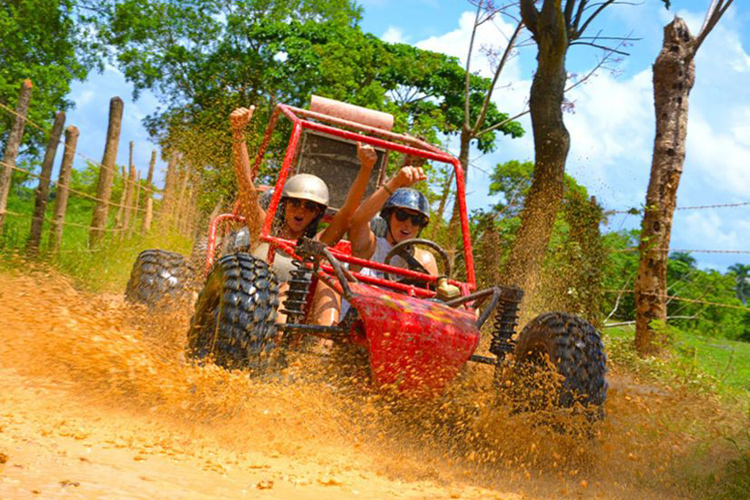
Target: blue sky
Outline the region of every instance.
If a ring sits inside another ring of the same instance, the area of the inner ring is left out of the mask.
[[[608,209],[639,207],[644,203],[649,173],[654,130],[651,66],[661,47],[663,27],[676,13],[685,19],[694,34],[698,30],[710,0],[673,0],[670,12],[657,0],[643,0],[639,5],[615,5],[606,10],[592,28],[606,36],[628,35],[642,39],[626,49],[632,54],[616,66],[617,73],[602,71],[567,95],[575,104],[575,111],[564,116],[571,135],[571,149],[566,168]],[[701,49],[696,61],[696,83],[691,95],[687,155],[678,197],[678,206],[687,206],[750,202],[750,30],[750,1],[737,0]],[[363,0],[363,29],[389,41],[402,42],[456,56],[465,61],[474,9],[464,0]],[[135,141],[135,163],[144,175],[153,147],[140,121],[158,106],[157,98],[145,91],[136,103],[131,100],[132,88],[117,70],[111,67],[102,74],[93,74],[87,81],[74,84],[71,97],[77,107],[68,114],[68,122],[82,129],[79,151],[98,160],[102,156],[109,98],[117,94],[126,101],[118,163],[127,164],[127,141]],[[705,250],[750,250],[750,206],[676,212],[671,248]],[[524,139],[500,139],[497,152],[481,157],[475,153],[468,180],[470,208],[486,207],[492,201],[487,194],[487,173],[498,161],[534,159],[530,121],[526,118],[521,120],[528,133]],[[495,99],[500,108],[512,114],[523,111],[535,65],[535,48],[533,44],[521,50],[504,71]],[[602,54],[589,46],[572,47],[567,64],[569,72],[586,75]],[[750,263],[750,254],[694,253],[701,267],[724,269],[735,262]],[[485,25],[478,34],[478,44],[501,46],[512,24],[508,19]],[[637,228],[639,217],[622,215],[612,217],[609,229]],[[490,66],[480,53],[472,55],[472,69],[487,74]]]

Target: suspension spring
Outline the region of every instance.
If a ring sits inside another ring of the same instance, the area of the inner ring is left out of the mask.
[[[315,270],[307,267],[306,263],[312,262],[311,260],[307,261],[293,260],[292,265],[296,268],[290,272],[291,277],[288,283],[289,287],[287,291],[287,296],[283,304],[281,311],[286,314],[288,323],[303,323],[305,315],[305,309],[312,281],[312,276]]]
[[[508,353],[512,353],[515,347],[515,342],[513,338],[517,324],[520,300],[505,300],[501,299],[498,305],[497,311],[493,325],[492,336],[489,351],[497,357],[498,362],[502,361]]]

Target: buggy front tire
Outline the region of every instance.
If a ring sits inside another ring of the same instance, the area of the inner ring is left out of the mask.
[[[559,407],[569,408],[578,403],[586,407],[597,409],[596,416],[603,416],[602,407],[606,399],[607,388],[606,373],[606,357],[600,335],[592,325],[583,319],[567,313],[553,312],[540,315],[529,323],[520,334],[515,350],[516,365],[522,372],[551,365],[557,370],[559,385],[553,404]]]
[[[276,315],[279,302],[278,282],[275,274],[266,262],[244,253],[237,253],[220,258],[213,267],[198,298],[188,337],[188,355],[199,360],[209,360],[226,369],[246,369],[258,375],[267,372],[272,362],[271,358],[277,339]]]
[[[151,307],[168,303],[172,304],[188,299],[193,289],[194,273],[186,257],[178,253],[157,249],[150,249],[140,253],[134,263],[126,289],[125,296],[126,301]]]

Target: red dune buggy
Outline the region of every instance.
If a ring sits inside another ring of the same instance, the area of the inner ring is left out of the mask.
[[[206,265],[207,278],[196,304],[189,334],[189,352],[196,358],[207,358],[222,366],[264,373],[273,363],[275,351],[291,347],[290,339],[310,336],[321,337],[366,351],[373,382],[407,394],[439,394],[469,361],[501,367],[510,353],[517,363],[537,363],[542,359],[555,366],[563,382],[558,404],[570,407],[575,401],[600,406],[606,398],[606,360],[599,334],[588,322],[566,313],[546,313],[531,321],[520,334],[516,334],[518,309],[523,293],[520,289],[500,286],[477,291],[462,166],[456,158],[419,139],[391,132],[382,114],[345,104],[327,101],[315,107],[315,100],[310,111],[278,103],[271,117],[252,169],[257,172],[279,117],[292,121],[292,131],[260,236],[270,247],[267,262],[273,262],[275,251],[281,249],[296,260],[285,301],[279,305],[278,284],[270,264],[241,250],[215,259],[217,236],[224,222],[244,222],[237,212],[217,216],[210,225]],[[384,264],[354,257],[346,240],[331,248],[311,239],[284,240],[271,233],[286,179],[297,172],[313,173],[324,179],[332,191],[332,205],[342,201],[357,171],[356,141],[372,145],[378,153],[378,162],[371,178],[370,192],[381,183],[390,151],[451,165],[455,169],[466,280],[453,280],[446,252],[431,240],[410,240],[394,246]],[[352,311],[342,323],[331,327],[318,326],[309,318],[313,293],[321,281],[336,290],[351,304]],[[391,257],[405,253],[415,243],[431,249],[442,266],[443,276],[432,276],[419,270],[390,266]],[[482,327],[490,320],[490,356],[476,355]],[[384,271],[389,279],[380,279],[348,270],[348,264]],[[276,323],[276,312],[279,307],[286,313],[287,323]]]

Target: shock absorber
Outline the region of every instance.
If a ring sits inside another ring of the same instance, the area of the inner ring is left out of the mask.
[[[497,357],[498,363],[504,360],[505,356],[513,351],[515,347],[515,342],[513,338],[517,324],[519,310],[520,298],[513,297],[507,298],[503,297],[498,305],[497,311],[493,325],[491,341],[489,351]]]
[[[296,268],[290,272],[291,277],[288,284],[287,296],[283,304],[281,311],[287,315],[287,323],[298,324],[303,323],[305,315],[305,308],[310,290],[314,268],[307,268],[306,263],[313,263],[313,259],[307,259],[303,260],[293,260],[292,265]]]

